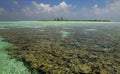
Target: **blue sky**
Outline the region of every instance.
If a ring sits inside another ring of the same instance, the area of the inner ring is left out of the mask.
[[[13,20],[21,21],[22,20],[31,20],[48,19],[53,19],[57,17],[63,17],[67,19],[106,19],[116,21],[120,21],[120,12],[119,14],[120,8],[120,0],[0,0],[0,19],[1,21],[6,20],[6,21]]]

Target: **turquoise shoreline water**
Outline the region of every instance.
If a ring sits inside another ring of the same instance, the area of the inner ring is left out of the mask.
[[[24,65],[22,62],[18,61],[15,59],[10,59],[10,56],[8,55],[6,50],[5,49],[12,45],[13,44],[11,44],[7,42],[1,41],[5,38],[2,38],[0,35],[0,74],[31,74],[28,70]]]
[[[0,22],[0,29],[5,29],[18,28],[39,28],[48,26],[52,25],[53,26],[65,26],[63,25],[68,26],[66,25],[70,26],[74,25],[75,26],[113,26],[114,23],[114,26],[118,26],[118,25],[120,22],[78,22],[72,21],[68,22],[62,21],[64,22],[52,21],[13,21],[11,22]]]

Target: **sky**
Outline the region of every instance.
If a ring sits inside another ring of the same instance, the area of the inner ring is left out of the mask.
[[[66,19],[74,19],[72,20],[78,19],[83,20],[96,19],[117,21],[120,21],[120,0],[0,0],[0,21],[26,21],[31,20],[29,21],[40,20],[45,20],[54,19],[58,17],[62,17]]]

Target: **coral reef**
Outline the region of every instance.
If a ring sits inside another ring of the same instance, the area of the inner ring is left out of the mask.
[[[14,44],[14,45],[7,49],[9,51],[9,55],[11,55],[11,58],[15,58],[19,60],[24,62],[32,72],[33,74],[37,73],[35,74],[119,74],[120,72],[120,49],[119,51],[120,45],[120,35],[118,35],[120,31],[119,28],[113,27],[115,28],[111,28],[115,31],[113,31],[110,29],[106,29],[106,27],[102,28],[95,27],[91,27],[97,29],[97,31],[91,31],[87,33],[86,33],[84,29],[88,28],[92,28],[90,27],[84,27],[74,26],[68,27],[71,29],[65,29],[64,27],[60,26],[45,26],[47,27],[37,28],[21,28],[5,30],[2,29],[0,32],[0,36],[1,35],[5,37],[7,42],[10,42]],[[61,32],[69,32],[69,35],[64,37],[64,39]]]

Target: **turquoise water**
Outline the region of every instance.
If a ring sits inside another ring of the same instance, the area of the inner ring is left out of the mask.
[[[74,22],[52,22],[51,20],[51,22],[37,21],[20,21],[16,22],[0,22],[0,29],[4,29],[15,28],[36,28],[45,27],[50,25],[59,26],[65,24],[72,23]]]
[[[0,22],[0,29],[5,29],[18,28],[39,28],[48,26],[52,25],[53,26],[59,26],[64,25],[68,26],[66,25],[70,26],[74,25],[75,26],[95,26],[97,25],[100,26],[98,25],[103,26],[109,26],[107,25],[112,26],[114,23],[114,27],[116,24],[118,27],[119,22],[77,22],[73,21],[69,22],[62,21],[64,22],[54,21],[19,21],[17,22]]]
[[[28,70],[24,65],[22,62],[18,61],[14,60],[16,59],[12,59],[8,58],[11,56],[8,55],[6,50],[5,49],[10,46],[13,45],[7,42],[1,41],[5,38],[0,37],[0,74],[31,74]]]
[[[62,35],[63,38],[67,37],[70,33],[65,31],[61,31]]]

